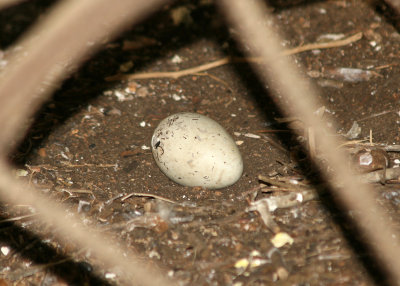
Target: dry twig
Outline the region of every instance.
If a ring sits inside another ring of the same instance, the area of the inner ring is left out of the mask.
[[[245,58],[231,57],[226,57],[221,59],[194,67],[177,71],[165,72],[148,72],[144,73],[124,74],[119,74],[112,76],[106,78],[106,81],[129,80],[141,79],[160,78],[172,78],[176,79],[184,76],[196,74],[228,64],[235,63],[262,63],[266,61],[261,57],[249,57]],[[356,41],[360,40],[362,37],[362,33],[360,32],[341,40],[333,41],[325,43],[317,43],[309,44],[286,50],[281,54],[286,55],[291,55],[311,50],[318,49],[325,49],[347,45]]]
[[[383,177],[385,181],[388,180],[399,180],[400,178],[400,168],[387,168],[384,170],[378,170],[361,175],[362,180],[368,183],[377,183],[382,181]]]
[[[162,197],[157,195],[146,193],[131,193],[126,195],[121,198],[121,201],[124,201],[133,196],[142,197],[148,197],[158,199],[162,201],[164,201],[170,203],[176,204],[178,203],[167,198]]]
[[[296,116],[302,119],[306,126],[314,127],[315,137],[318,142],[322,155],[327,158],[330,166],[335,172],[331,174],[327,173],[327,169],[320,160],[316,162],[335,191],[340,197],[340,202],[349,210],[353,210],[355,214],[354,218],[357,225],[369,240],[369,245],[374,251],[377,257],[393,279],[393,281],[400,281],[400,245],[395,237],[399,237],[398,232],[389,223],[389,219],[385,213],[375,202],[372,189],[355,178],[354,173],[349,167],[343,150],[335,148],[340,144],[329,130],[325,130],[326,123],[323,118],[317,118],[313,113],[321,104],[317,103],[316,93],[305,80],[301,78],[294,65],[280,54],[280,39],[270,26],[266,25],[262,26],[258,25],[266,18],[271,18],[268,12],[258,1],[240,1],[220,0],[221,8],[236,30],[239,31],[238,40],[247,47],[251,47],[251,56],[260,56],[267,60],[268,65],[264,64],[254,65],[262,81],[276,91],[279,90],[279,94],[283,99],[277,97],[276,101],[284,112],[292,112],[291,116]],[[342,182],[343,188],[335,187]]]

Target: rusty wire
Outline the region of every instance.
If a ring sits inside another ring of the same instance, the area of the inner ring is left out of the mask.
[[[258,1],[239,1],[221,0],[220,3],[230,22],[239,32],[239,42],[246,46],[250,45],[252,49],[251,55],[264,57],[267,63],[254,66],[262,81],[270,86],[283,97],[276,100],[282,111],[299,118],[308,126],[314,129],[316,138],[323,157],[327,158],[331,168],[335,171],[335,175],[328,175],[326,166],[322,165],[321,161],[316,162],[320,166],[322,171],[345,208],[354,211],[355,222],[359,228],[366,236],[371,247],[395,282],[400,282],[400,248],[397,237],[400,237],[396,230],[388,223],[390,220],[383,210],[376,204],[372,188],[360,181],[347,163],[345,155],[340,149],[336,148],[339,144],[331,132],[325,128],[326,124],[321,118],[317,118],[314,114],[318,107],[316,93],[308,82],[300,76],[295,67],[284,57],[280,55],[280,40],[266,20],[271,21],[272,17],[268,15],[267,11]]]
[[[4,159],[12,144],[22,136],[26,119],[30,117],[50,94],[60,80],[68,75],[68,70],[61,63],[76,67],[85,56],[99,47],[101,42],[115,35],[130,23],[136,23],[167,1],[157,0],[146,1],[120,0],[111,2],[106,0],[70,0],[62,2],[17,45],[23,46],[23,52],[13,55],[6,73],[0,77],[0,120],[2,127],[0,141],[0,159]],[[400,282],[400,252],[398,244],[392,237],[396,233],[388,223],[387,215],[374,203],[371,188],[356,181],[346,166],[343,155],[336,148],[336,142],[327,136],[322,136],[323,123],[315,119],[312,114],[316,110],[315,93],[304,80],[300,78],[285,58],[279,57],[279,39],[267,25],[262,25],[267,13],[253,1],[241,1],[222,0],[218,2],[233,25],[239,30],[242,43],[251,44],[254,48],[254,55],[266,58],[268,64],[255,66],[262,80],[281,92],[283,99],[279,101],[283,110],[293,110],[293,114],[301,117],[304,122],[315,129],[321,149],[337,172],[335,177],[327,177],[334,187],[338,181],[343,184],[345,188],[334,188],[347,209],[356,210],[355,217],[359,227],[367,236],[377,256],[395,280]],[[72,219],[66,220],[64,210],[24,185],[15,181],[9,172],[10,166],[0,161],[0,192],[2,200],[11,204],[24,202],[35,207],[43,221],[54,226],[57,231],[57,236],[62,244],[67,237],[81,247],[89,248],[107,266],[117,266],[123,271],[121,275],[128,283],[135,276],[135,281],[148,285],[167,285],[167,281],[155,270],[144,269],[137,261],[134,253],[129,253],[107,239],[96,237],[96,231]],[[88,47],[89,40],[95,44]],[[59,221],[68,222],[60,225]],[[22,56],[25,51],[28,56]]]

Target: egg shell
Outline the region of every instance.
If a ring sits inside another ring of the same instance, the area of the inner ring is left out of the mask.
[[[175,182],[182,185],[191,187],[198,186],[211,189],[217,189],[226,187],[232,185],[241,177],[243,170],[243,161],[240,153],[234,141],[224,128],[215,121],[205,116],[195,113],[177,113],[162,120],[155,130],[152,138],[151,145],[154,158],[161,171],[168,177]]]

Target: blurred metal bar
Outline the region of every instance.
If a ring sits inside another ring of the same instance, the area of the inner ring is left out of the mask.
[[[335,175],[329,175],[320,161],[316,161],[325,177],[330,183],[346,210],[352,210],[356,224],[368,240],[368,245],[373,249],[376,256],[396,283],[400,283],[400,249],[398,240],[400,236],[389,223],[391,221],[381,208],[376,205],[373,190],[370,186],[361,183],[350,168],[345,158],[344,152],[337,148],[339,144],[331,132],[325,129],[326,124],[320,118],[316,118],[314,111],[318,108],[316,93],[308,82],[298,74],[297,70],[281,52],[280,39],[271,27],[272,18],[260,1],[240,0],[220,0],[221,9],[226,15],[231,24],[238,32],[238,41],[244,46],[251,47],[251,56],[260,56],[266,59],[265,64],[253,64],[255,69],[264,83],[269,85],[275,92],[274,97],[284,113],[301,118],[305,125],[314,129],[316,138],[323,156],[328,159],[329,166],[333,168]]]
[[[7,8],[11,6],[16,5],[22,2],[26,1],[28,0],[1,0],[0,3],[0,10]]]
[[[62,79],[68,76],[71,71],[78,66],[89,53],[98,49],[102,43],[109,40],[126,27],[143,19],[162,5],[168,2],[167,0],[116,0],[112,1],[104,0],[68,0],[57,3],[55,7],[36,24],[22,40],[14,45],[20,48],[9,60],[9,64],[0,76],[0,121],[1,127],[0,146],[0,156],[6,154],[15,143],[15,141],[21,139],[27,127],[27,118],[33,115],[36,110],[57,86]]]
[[[37,24],[30,31],[16,46],[21,47],[9,60],[9,64],[0,76],[0,125],[1,129],[0,144],[0,189],[1,199],[11,204],[25,203],[33,206],[39,213],[42,220],[53,225],[57,236],[63,244],[68,240],[72,241],[80,247],[90,249],[96,258],[109,267],[114,267],[122,270],[121,278],[128,284],[153,285],[169,285],[170,281],[141,260],[137,259],[134,253],[120,247],[102,234],[97,233],[89,227],[83,225],[77,220],[65,217],[66,213],[63,208],[34,192],[27,186],[17,182],[10,173],[11,167],[4,163],[9,148],[20,138],[27,127],[27,120],[47,98],[60,81],[69,75],[72,67],[76,68],[88,54],[99,48],[102,43],[113,37],[124,28],[143,19],[168,1],[162,0],[117,0],[113,1],[103,0],[66,0],[60,2]]]
[[[400,0],[384,0],[384,2],[385,2],[396,11],[397,14],[400,15]]]
[[[83,226],[79,220],[67,215],[67,213],[61,205],[48,199],[34,190],[26,184],[16,181],[10,172],[11,168],[2,162],[0,162],[0,193],[2,200],[6,201],[12,205],[23,204],[32,206],[37,211],[37,216],[42,221],[52,226],[54,230],[54,234],[62,245],[73,243],[79,248],[90,250],[91,254],[91,258],[95,258],[94,263],[98,260],[111,271],[118,271],[118,275],[124,280],[127,285],[164,285],[168,286],[173,284],[172,280],[167,278],[160,273],[155,267],[141,257],[138,259],[136,254],[130,250],[121,247],[108,235],[103,232],[96,231],[95,229],[87,225]]]

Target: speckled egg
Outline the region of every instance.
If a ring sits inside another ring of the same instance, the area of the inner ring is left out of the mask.
[[[173,181],[182,185],[191,187],[198,186],[211,189],[217,189],[226,187],[232,185],[241,177],[243,169],[243,163],[241,155],[234,141],[224,128],[215,121],[205,116],[194,113],[177,113],[162,120],[154,132],[151,142],[152,150],[155,161],[163,173]]]

